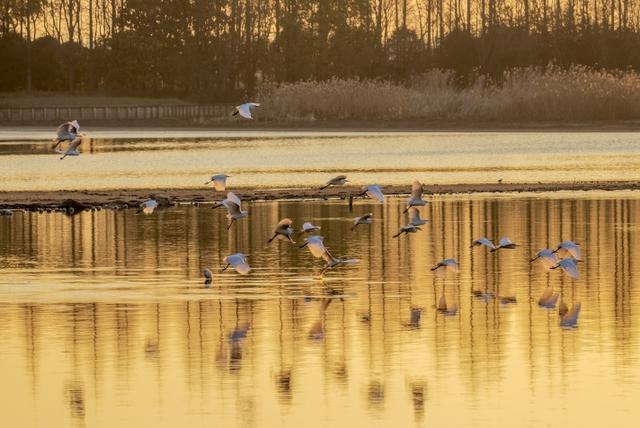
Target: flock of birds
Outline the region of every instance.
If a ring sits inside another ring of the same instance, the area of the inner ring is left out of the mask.
[[[529,262],[538,262],[545,268],[549,270],[561,269],[565,274],[574,279],[579,277],[578,264],[581,260],[581,253],[579,245],[570,240],[559,243],[555,249],[546,248],[538,252]],[[308,248],[313,257],[324,260],[324,266],[320,275],[331,269],[358,263],[359,259],[335,257],[324,244],[324,237],[316,234],[321,229],[310,222],[303,222],[300,232],[304,237],[304,244],[299,248]],[[414,180],[404,212],[408,217],[408,223],[400,228],[393,238],[418,232],[427,221],[421,218],[419,208],[430,202],[423,199],[423,184]],[[54,148],[63,157],[79,155],[78,148],[83,141],[79,123],[75,120],[58,126]],[[242,209],[242,200],[230,190],[223,201],[215,204],[213,208],[223,207],[227,210],[228,230],[234,223],[248,217],[248,212]],[[496,243],[484,236],[473,241],[469,247],[486,247],[491,252],[516,249],[518,245],[505,236]],[[285,218],[277,223],[268,242],[278,239],[295,244],[293,237],[296,232],[291,219]],[[230,268],[234,269],[238,274],[247,275],[251,270],[246,254],[236,253],[224,258],[223,272]],[[576,303],[570,308],[562,301],[559,306],[560,325],[564,327],[576,327],[581,307],[581,303]],[[560,296],[550,285],[544,291],[538,301],[539,307],[554,309]],[[443,274],[447,272],[459,273],[459,264],[456,259],[448,258],[437,263],[431,270]],[[385,196],[380,185],[366,185],[357,196],[365,196],[383,203]],[[205,185],[211,184],[216,191],[224,193],[227,189],[227,180],[231,176],[224,174],[212,175]],[[491,291],[473,291],[474,296],[487,299],[498,298],[504,303],[515,303],[515,297],[494,295]],[[151,198],[141,203],[138,212],[149,215],[153,213],[160,205],[156,199]],[[233,113],[251,120],[251,109],[259,106],[258,102],[238,105]],[[450,315],[457,314],[457,305],[447,305],[443,292],[437,306],[437,311]],[[368,213],[354,218],[351,229],[372,224],[373,214]],[[339,175],[325,182],[320,191],[332,186],[342,186],[348,183],[346,175]],[[410,325],[419,324],[421,308],[412,308]],[[203,272],[206,283],[211,283],[214,277],[211,268],[205,268]],[[58,150],[59,145],[66,140],[71,142],[66,150]]]

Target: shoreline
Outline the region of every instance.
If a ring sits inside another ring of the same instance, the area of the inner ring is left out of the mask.
[[[417,133],[449,133],[453,132],[482,133],[520,132],[524,133],[547,132],[640,132],[640,121],[572,122],[493,122],[435,121],[431,122],[419,121],[378,121],[335,121],[279,122],[251,121],[235,122],[224,121],[204,124],[166,121],[162,122],[154,121],[144,122],[130,121],[108,122],[96,122],[86,121],[82,123],[84,132],[91,138],[120,139],[160,138],[170,134],[170,138],[264,137],[269,137],[317,135],[326,136],[346,134]],[[50,141],[55,135],[55,128],[58,124],[53,122],[49,124],[16,124],[0,123],[0,141]]]
[[[137,206],[153,194],[162,205],[193,203],[212,203],[224,199],[226,192],[217,192],[210,188],[194,188],[192,189],[140,189],[33,191],[0,191],[0,209],[20,209],[28,211],[65,210],[81,211],[85,209],[105,208],[117,209]],[[429,185],[424,186],[425,195],[469,194],[478,193],[534,193],[568,191],[607,191],[640,190],[640,182],[631,181],[617,182],[541,183],[496,183]],[[358,186],[329,187],[322,191],[317,188],[228,188],[245,201],[285,200],[298,199],[348,199],[350,195],[357,195],[362,188]],[[410,185],[403,186],[383,186],[384,193],[390,196],[410,194]]]

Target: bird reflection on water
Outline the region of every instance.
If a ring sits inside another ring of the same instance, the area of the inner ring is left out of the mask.
[[[640,200],[463,199],[458,196],[436,200],[425,208],[426,230],[407,239],[390,239],[400,224],[406,223],[405,201],[389,198],[384,206],[375,201],[355,200],[356,213],[371,211],[376,219],[365,233],[349,233],[351,214],[345,203],[328,202],[251,204],[252,222],[240,222],[227,233],[225,211],[176,206],[144,217],[125,211],[84,212],[70,218],[59,214],[13,213],[10,223],[1,218],[0,335],[5,352],[0,372],[11,395],[4,398],[8,423],[25,415],[16,401],[40,408],[46,398],[55,426],[72,426],[77,419],[89,424],[97,414],[111,413],[127,428],[143,417],[158,426],[171,426],[172,416],[186,416],[213,423],[224,415],[224,426],[258,425],[257,421],[278,420],[291,427],[296,421],[407,426],[429,422],[435,425],[474,426],[508,426],[520,412],[547,405],[545,414],[527,413],[538,426],[557,420],[559,414],[549,402],[561,401],[574,420],[586,423],[578,408],[595,401],[629,415],[638,414],[623,396],[633,396],[638,365],[633,357],[640,335],[633,319],[639,307],[632,278],[640,276],[640,268],[630,251],[640,240],[631,225],[640,215]],[[322,263],[307,250],[285,243],[265,249],[269,231],[281,218],[306,219],[321,227],[330,250],[361,260],[347,269],[331,269],[319,280]],[[528,261],[542,248],[553,248],[570,236],[582,245],[579,279]],[[519,248],[495,253],[467,248],[474,237],[511,235]],[[236,252],[251,254],[251,274],[220,273],[223,258]],[[517,392],[507,379],[514,379],[523,398],[497,420],[495,409],[484,408],[479,402],[506,400]],[[449,271],[442,277],[430,271],[445,256],[459,261],[459,272]],[[435,308],[441,295],[459,307],[456,316],[442,316]],[[578,329],[563,325],[559,309],[566,306],[565,316],[579,308]],[[203,266],[210,266],[215,280],[210,290],[202,288]],[[538,306],[540,297],[558,295],[555,309]],[[583,362],[599,360],[598,378]],[[499,298],[513,294],[517,303],[503,306]],[[496,298],[475,298],[471,290],[476,290]],[[597,398],[588,388],[598,384]]]

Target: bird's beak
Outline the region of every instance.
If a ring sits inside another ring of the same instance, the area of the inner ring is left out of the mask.
[[[208,181],[204,183],[205,185],[210,183],[213,181]]]
[[[541,256],[538,256],[534,257],[535,258],[529,260],[529,263],[533,262],[539,258]]]
[[[299,248],[303,248],[307,246],[308,244],[308,242],[306,242],[306,243],[300,246],[299,247]]]
[[[228,264],[220,271],[223,272],[231,265]]]

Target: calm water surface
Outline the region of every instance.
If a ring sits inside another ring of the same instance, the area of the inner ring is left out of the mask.
[[[315,186],[326,181],[328,176],[345,172],[354,184],[405,184],[415,179],[428,183],[489,183],[502,179],[507,182],[555,182],[625,180],[640,180],[640,133],[519,132],[485,133],[336,133],[324,135],[320,133],[265,133],[262,137],[255,133],[231,132],[208,138],[191,138],[189,131],[174,132],[176,139],[166,135],[161,138],[128,138],[125,131],[115,134],[116,138],[103,138],[109,134],[96,133],[97,137],[84,142],[81,156],[60,161],[59,156],[51,152],[51,140],[32,141],[17,138],[19,133],[1,133],[0,140],[0,190],[30,190],[146,188],[198,188],[211,174],[223,172],[233,176],[232,185],[243,187],[274,187]]]
[[[358,200],[351,211],[343,201],[249,203],[250,217],[227,232],[223,211],[185,205],[142,217],[132,210],[88,212],[72,217],[56,214],[17,213],[0,219],[0,409],[3,426],[24,427],[333,426],[426,426],[483,427],[600,426],[635,427],[640,416],[640,301],[639,292],[640,196],[635,192],[438,198],[422,212],[430,221],[419,234],[392,240],[391,236],[404,221],[401,199],[392,198],[383,205]],[[319,278],[321,263],[306,250],[281,241],[266,245],[273,225],[283,216],[320,225],[328,246],[337,255],[361,258],[357,265],[334,270]],[[584,260],[579,281],[528,263],[528,258],[539,249],[570,238],[581,244]],[[548,284],[559,289],[566,303],[583,303],[578,329],[560,329],[556,310],[539,309],[535,301]],[[508,235],[522,247],[493,254],[481,249],[469,249],[470,240],[483,235],[497,238]],[[249,254],[253,270],[249,276],[218,272],[224,256],[237,251]],[[444,257],[457,257],[462,265],[459,275],[436,276],[428,268]],[[518,297],[516,305],[470,297],[474,288]],[[461,308],[456,316],[440,316],[433,307],[442,293]],[[350,217],[372,211],[375,223],[350,233]],[[424,308],[419,326],[408,327],[411,307]],[[203,267],[215,268],[213,284],[207,289],[200,275]],[[245,339],[231,341],[230,334],[249,325]]]

